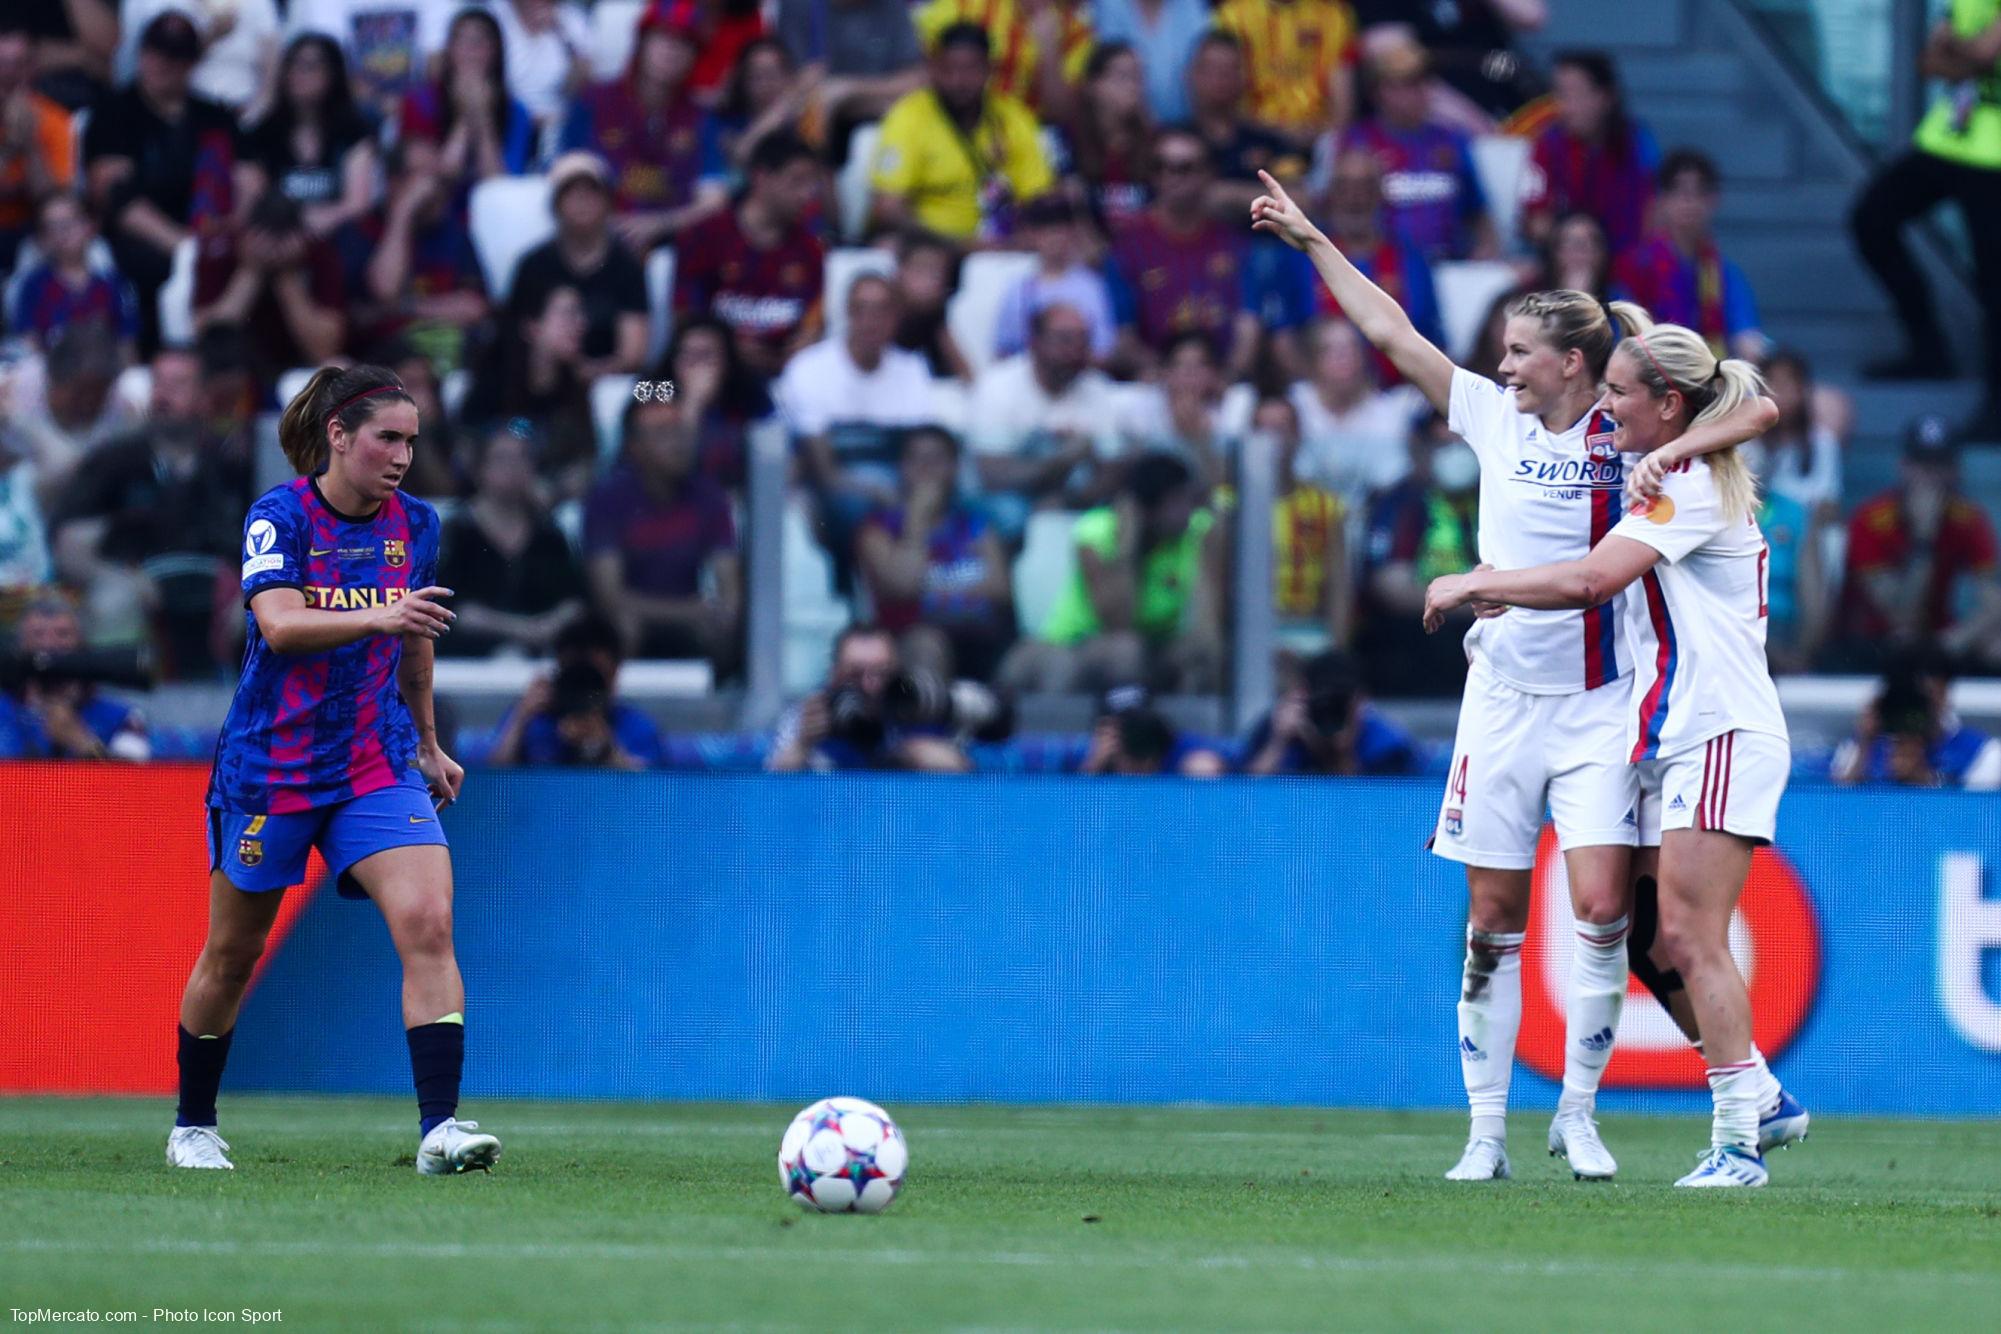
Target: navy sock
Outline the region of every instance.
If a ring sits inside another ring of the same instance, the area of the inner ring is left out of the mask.
[[[461,1017],[455,1014],[437,1022],[417,1026],[407,1030],[413,1077],[419,1105],[421,1135],[427,1135],[439,1124],[456,1115],[464,1052],[464,1025]]]
[[[198,1036],[177,1025],[178,1040],[179,1096],[176,1127],[214,1127],[217,1123],[216,1103],[220,1082],[234,1031],[216,1036]]]

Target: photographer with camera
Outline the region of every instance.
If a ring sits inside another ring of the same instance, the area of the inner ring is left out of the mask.
[[[534,680],[502,721],[487,760],[494,766],[596,764],[622,768],[646,768],[662,763],[663,743],[657,725],[645,711],[616,697],[616,684],[624,659],[623,640],[613,623],[595,614],[583,614],[572,621],[557,635],[554,646],[555,674]]]
[[[1416,741],[1369,704],[1356,660],[1343,651],[1331,650],[1305,661],[1270,713],[1256,725],[1245,745],[1245,773],[1252,775],[1410,775],[1423,771]]]
[[[1832,781],[1845,786],[1874,785],[1990,791],[2001,789],[2001,741],[1961,722],[1947,703],[1953,674],[1950,662],[1939,652],[1921,651],[1904,656],[1887,670],[1877,696],[1858,719],[1855,735],[1837,748],[1831,766]]]
[[[853,625],[843,631],[835,646],[833,663],[826,686],[790,710],[780,721],[766,765],[768,772],[895,770],[936,773],[965,773],[973,768],[959,737],[965,731],[991,741],[1004,735],[1012,720],[991,694],[968,682],[950,686],[929,672],[904,671],[896,638],[878,625]]]
[[[1144,685],[1123,685],[1106,691],[1099,702],[1089,748],[1077,771],[1085,775],[1143,776],[1170,774],[1192,778],[1216,778],[1228,773],[1228,763],[1218,752],[1178,732],[1154,704],[1151,692]]]
[[[153,752],[145,721],[136,709],[97,693],[98,683],[141,684],[144,680],[136,654],[84,651],[81,624],[72,606],[58,594],[45,593],[30,602],[17,623],[12,651],[0,657],[0,759],[112,759],[145,763]]]

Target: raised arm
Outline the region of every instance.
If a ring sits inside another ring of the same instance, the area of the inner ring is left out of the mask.
[[[1441,350],[1422,336],[1396,301],[1357,269],[1320,230],[1274,178],[1262,169],[1258,174],[1267,192],[1251,203],[1252,228],[1275,236],[1305,253],[1347,317],[1441,413],[1449,412],[1452,377],[1456,367]]]
[[[1423,623],[1428,633],[1440,629],[1448,612],[1477,601],[1541,610],[1581,609],[1603,605],[1653,567],[1661,557],[1655,548],[1616,534],[1602,540],[1583,559],[1512,570],[1486,569],[1434,579],[1427,592]]]
[[[1744,444],[1765,434],[1777,424],[1780,411],[1769,397],[1757,396],[1748,399],[1728,414],[1712,421],[1693,424],[1680,437],[1650,452],[1631,464],[1627,476],[1627,490],[1636,497],[1651,498],[1660,493],[1663,478],[1679,464],[1688,459]]]

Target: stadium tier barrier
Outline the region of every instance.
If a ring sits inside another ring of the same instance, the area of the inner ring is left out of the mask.
[[[1457,868],[1422,852],[1438,799],[1434,783],[733,777],[479,772],[444,818],[454,845],[459,953],[470,985],[467,1095],[799,1100],[843,1090],[887,1101],[1198,1102],[1455,1108],[1461,1104],[1453,1013],[1462,948],[1463,886]],[[1735,936],[1750,975],[1761,1043],[1786,1081],[1820,1113],[1960,1115],[2001,1113],[2001,902],[1990,895],[2001,846],[2001,805],[1989,795],[1804,791],[1787,798],[1778,848],[1760,852]],[[0,765],[0,864],[13,890],[0,901],[0,1003],[12,1019],[0,1056],[0,1090],[163,1095],[172,1089],[175,1003],[203,933],[207,881],[199,766],[132,767]],[[378,914],[321,888],[291,893],[237,1032],[226,1090],[400,1094],[408,1085],[395,959]],[[1546,839],[1526,964],[1518,1104],[1551,1106],[1558,1086],[1570,920],[1560,870]],[[1630,997],[1604,1101],[1610,1110],[1695,1111],[1706,1104],[1701,1067],[1651,999]]]

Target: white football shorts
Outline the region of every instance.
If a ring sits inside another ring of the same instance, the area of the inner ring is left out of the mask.
[[[1663,830],[1690,829],[1720,830],[1766,845],[1775,839],[1778,807],[1790,774],[1791,754],[1788,739],[1767,733],[1735,730],[1665,759],[1643,761],[1640,765],[1640,844],[1658,847]]]
[[[1527,694],[1501,681],[1477,658],[1470,669],[1459,718],[1447,789],[1430,849],[1442,857],[1477,867],[1516,870],[1532,868],[1545,814],[1553,818],[1562,848],[1637,843],[1637,769],[1628,762],[1627,718],[1632,698],[1630,678],[1622,678],[1594,690],[1562,695]]]

